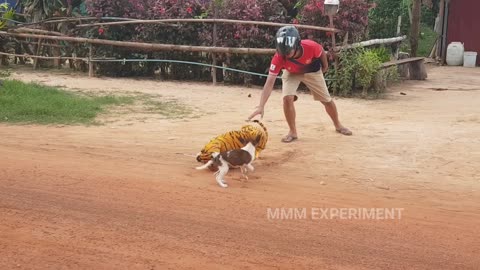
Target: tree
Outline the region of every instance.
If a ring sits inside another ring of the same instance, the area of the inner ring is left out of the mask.
[[[24,13],[27,15],[27,19],[31,22],[37,22],[49,17],[56,16],[71,16],[73,8],[80,6],[83,1],[79,0],[19,0],[19,4],[24,7]]]
[[[410,40],[411,56],[416,56],[417,54],[418,46],[418,42],[420,34],[421,12],[421,0],[414,0],[413,4],[412,15],[412,22],[411,27]]]
[[[14,19],[15,13],[15,12],[12,8],[11,9],[7,3],[2,3],[4,4],[0,4],[0,29],[1,29],[7,26],[9,21],[7,20],[11,20]]]

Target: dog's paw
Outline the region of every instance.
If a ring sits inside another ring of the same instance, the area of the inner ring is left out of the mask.
[[[221,187],[226,188],[229,186],[225,183],[225,180],[217,180],[217,182]]]
[[[227,188],[228,186],[228,185],[222,182],[218,181],[217,180],[218,185],[224,188]]]

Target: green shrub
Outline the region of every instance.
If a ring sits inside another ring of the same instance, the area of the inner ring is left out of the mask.
[[[398,73],[396,67],[381,70],[381,63],[390,60],[390,56],[385,48],[370,49],[360,48],[356,48],[343,51],[340,55],[339,65],[337,71],[331,67],[325,77],[331,79],[326,82],[334,95],[345,96],[351,96],[361,92],[362,97],[366,97],[372,91],[377,94],[381,92],[385,89],[385,82],[392,82],[398,80]]]
[[[377,55],[382,63],[387,62],[391,60],[391,54],[385,46],[381,46],[381,47],[369,49],[372,51]]]
[[[359,54],[357,60],[357,76],[359,83],[363,90],[362,92],[362,96],[366,96],[369,88],[370,88],[377,73],[381,64],[381,60],[375,52],[370,50],[365,50]]]

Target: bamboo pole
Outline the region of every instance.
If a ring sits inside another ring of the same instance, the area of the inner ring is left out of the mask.
[[[65,57],[61,56],[55,57],[39,56],[33,55],[19,54],[15,54],[0,52],[0,55],[9,56],[21,57],[30,58],[46,59],[53,60],[51,59],[56,59],[63,60],[61,59],[70,60],[75,60],[88,61],[88,58],[70,57]]]
[[[57,57],[60,56],[61,56],[61,52],[60,47],[58,44],[59,41],[51,41],[57,44],[48,44],[50,45],[53,52],[53,55]],[[59,59],[55,59],[53,60],[54,64],[55,69],[56,68],[60,68],[61,66],[61,60]]]
[[[24,27],[20,27],[22,28],[16,28],[12,30],[13,32],[24,33],[30,33],[41,34],[57,36],[65,36],[65,35],[59,32],[42,30],[40,29],[36,29]]]
[[[89,68],[89,77],[93,77],[94,75],[94,62],[91,60],[94,58],[93,51],[93,44],[89,44],[89,56],[88,60]]]
[[[402,17],[400,14],[398,17],[397,28],[397,30],[396,35],[399,36],[401,32]],[[398,59],[398,55],[400,50],[400,46],[397,46],[396,51],[395,49],[395,53],[394,55],[395,59]]]
[[[343,41],[342,46],[344,47],[348,45],[349,32],[346,32],[346,34]]]
[[[215,86],[217,83],[217,70],[215,66],[217,65],[216,56],[216,55],[214,52],[212,55],[212,64],[213,66],[211,70],[212,76],[213,85]],[[213,24],[213,34],[212,39],[214,48],[217,44],[217,24],[215,21]],[[214,16],[215,20],[217,18],[217,14],[216,1],[212,1],[212,5],[214,12]]]
[[[335,73],[337,73],[338,67],[338,59],[335,53],[335,49],[333,49],[331,53],[333,54],[334,64]],[[333,32],[331,33],[332,37],[332,48],[335,48],[336,46],[335,32]],[[334,28],[333,19],[333,15],[329,15],[329,19],[330,27],[333,28]]]
[[[313,26],[309,25],[289,24],[278,23],[257,21],[245,21],[241,20],[221,19],[160,19],[158,20],[140,20],[130,21],[108,22],[104,22],[88,24],[84,24],[76,25],[76,27],[84,27],[101,26],[114,25],[137,24],[155,24],[169,22],[184,22],[207,23],[223,23],[244,24],[274,26],[280,27],[288,25],[293,26],[300,28],[310,29],[336,33],[342,31],[331,27],[329,28],[325,27]]]
[[[42,46],[43,39],[41,37],[38,41],[38,44],[36,52],[36,56],[39,56],[40,55],[40,51]],[[38,58],[34,58],[33,70],[34,69],[36,69],[38,65]]]
[[[17,26],[18,27],[22,27],[26,26],[43,24],[56,23],[64,22],[79,21],[96,20],[100,19],[96,17],[78,17],[70,18],[72,17],[68,18],[52,18],[36,22],[24,23]]]
[[[272,55],[275,53],[275,49],[251,48],[242,48],[222,47],[200,46],[173,45],[171,44],[157,44],[133,42],[117,41],[97,39],[82,38],[62,36],[52,36],[32,34],[12,33],[0,31],[0,35],[7,36],[34,38],[39,38],[53,40],[58,40],[81,43],[86,43],[116,46],[154,51],[162,51],[164,50],[173,51],[171,50],[180,51],[217,53],[246,54],[253,54]]]
[[[398,37],[383,39],[375,39],[361,42],[352,44],[345,46],[339,46],[335,47],[335,50],[338,51],[340,50],[354,48],[359,47],[363,47],[381,44],[388,44],[400,42],[406,39],[408,37],[404,36],[400,36],[402,37]]]
[[[67,47],[67,46],[56,44],[44,43],[43,46],[57,48],[63,48]],[[32,42],[21,40],[16,40],[20,43],[27,44],[39,44],[36,42]]]

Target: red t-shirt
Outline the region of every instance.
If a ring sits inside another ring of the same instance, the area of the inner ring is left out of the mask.
[[[300,58],[296,59],[285,59],[277,53],[273,57],[269,71],[269,74],[278,75],[284,67],[288,72],[296,74],[303,73],[318,71],[321,67],[321,63],[319,58],[323,52],[323,47],[315,41],[311,40],[302,40],[301,45],[303,49],[303,54]]]

